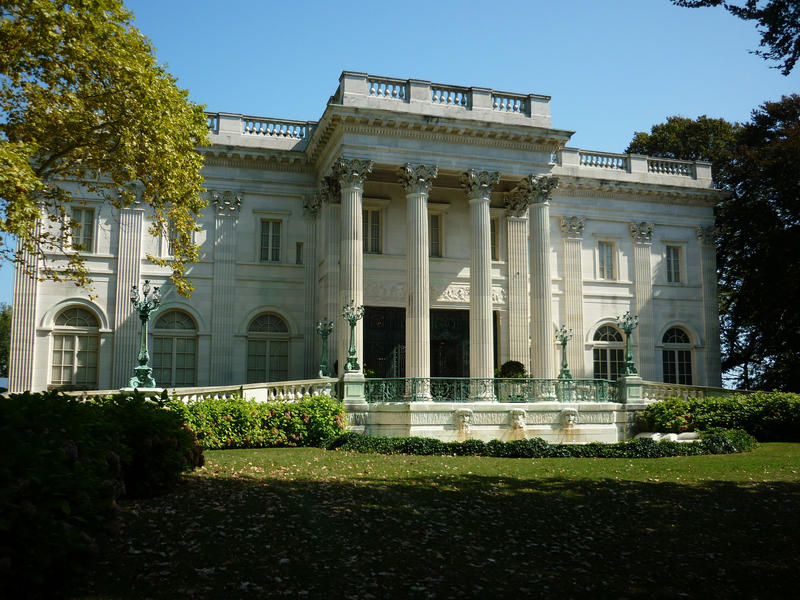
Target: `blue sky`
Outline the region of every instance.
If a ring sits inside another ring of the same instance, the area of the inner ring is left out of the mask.
[[[646,131],[670,115],[719,117],[743,122],[759,104],[800,90],[800,66],[787,78],[762,59],[747,52],[758,48],[759,36],[753,24],[740,21],[719,8],[685,9],[673,6],[668,0],[507,0],[496,2],[435,0],[310,1],[226,0],[127,0],[140,30],[153,41],[158,57],[195,101],[214,111],[317,121],[343,69],[457,85],[489,87],[501,91],[550,95],[554,127],[576,131],[570,146],[622,153],[635,131]],[[0,264],[0,302],[11,302],[12,266]]]

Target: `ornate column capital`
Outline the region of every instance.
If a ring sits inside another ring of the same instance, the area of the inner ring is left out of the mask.
[[[355,187],[362,188],[368,174],[371,173],[374,163],[368,160],[338,158],[333,167],[332,173],[337,180],[342,188]]]
[[[583,236],[583,232],[586,219],[584,217],[573,216],[569,217],[561,217],[561,229],[563,237],[574,239],[581,239]]]
[[[482,198],[489,198],[492,192],[493,187],[498,183],[500,174],[496,171],[492,172],[485,171],[478,171],[474,169],[470,169],[461,175],[460,182],[462,188],[464,188],[470,200],[474,200]]]
[[[319,214],[323,200],[321,194],[315,193],[304,196],[304,215],[311,219],[316,219]]]
[[[324,204],[338,204],[341,200],[341,192],[338,178],[335,175],[331,174],[321,178],[319,186],[319,190],[318,194]]]
[[[696,234],[699,241],[703,244],[714,246],[715,244],[715,237],[718,232],[717,228],[714,226],[702,226],[696,228]]]
[[[414,166],[408,163],[399,169],[398,177],[407,194],[412,193],[420,194],[421,193],[428,194],[432,185],[432,181],[438,176],[438,166],[420,165]]]
[[[240,211],[243,195],[240,191],[236,193],[229,191],[209,191],[209,192],[215,215],[220,216],[236,216]]]
[[[652,244],[652,237],[654,230],[654,223],[643,222],[637,223],[630,223],[629,226],[634,243],[641,244]]]

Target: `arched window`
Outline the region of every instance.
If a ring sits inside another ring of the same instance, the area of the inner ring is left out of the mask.
[[[664,347],[662,352],[663,362],[663,382],[692,385],[692,352],[691,341],[687,333],[680,328],[674,327],[667,330],[662,339]]]
[[[170,310],[161,315],[155,322],[153,330],[153,376],[158,386],[173,387],[197,386],[197,328],[193,319],[187,313],[177,310]]]
[[[289,331],[287,324],[279,316],[272,314],[262,314],[255,318],[248,327],[247,350],[247,383],[255,383],[273,381],[283,381],[288,379]]]
[[[96,316],[86,308],[72,307],[61,311],[56,317],[52,336],[53,340],[50,383],[52,387],[79,389],[97,389],[98,376],[99,322]]]
[[[593,339],[593,364],[594,378],[616,380],[624,366],[624,342],[622,334],[615,328],[609,325],[603,325],[596,330]]]

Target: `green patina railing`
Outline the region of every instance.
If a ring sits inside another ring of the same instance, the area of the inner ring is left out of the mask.
[[[597,379],[571,380],[516,378],[388,378],[384,379],[366,379],[365,394],[367,403],[428,401],[441,402],[477,402],[484,401],[507,402],[543,402],[548,401],[571,402],[613,402],[616,397],[616,382]]]

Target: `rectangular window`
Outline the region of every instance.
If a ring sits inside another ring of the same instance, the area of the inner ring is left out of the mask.
[[[499,261],[498,234],[498,218],[490,218],[490,234],[491,256],[491,260],[495,261]]]
[[[247,371],[247,383],[254,383],[274,381],[284,381],[288,379],[288,341],[272,340],[248,340]]]
[[[663,350],[663,361],[662,361],[664,380],[665,383],[673,383],[685,385],[692,385],[692,361],[691,350],[671,350]]]
[[[681,246],[666,246],[666,279],[668,283],[681,283]]]
[[[363,253],[373,253],[378,254],[382,252],[381,247],[381,210],[363,209],[362,218],[363,248]]]
[[[302,265],[303,263],[303,242],[297,242],[296,245],[296,264],[298,265]]]
[[[71,216],[72,220],[71,239],[71,245],[73,249],[80,250],[88,253],[93,252],[94,208],[77,207],[73,207]]]
[[[442,257],[442,215],[438,214],[431,214],[429,219],[430,229],[430,257]]]
[[[616,380],[623,369],[624,361],[624,352],[622,349],[606,348],[595,348],[593,351],[593,357],[594,377],[598,379],[603,379]]]
[[[97,381],[98,343],[97,336],[73,335],[60,335],[54,335],[51,374],[51,383],[55,386],[81,386],[85,389],[96,389]]]
[[[260,262],[280,262],[281,258],[280,254],[281,242],[281,221],[277,220],[261,220],[260,250]]]
[[[598,244],[598,279],[612,280],[616,280],[615,257],[615,244],[612,242],[606,242],[600,241]]]

